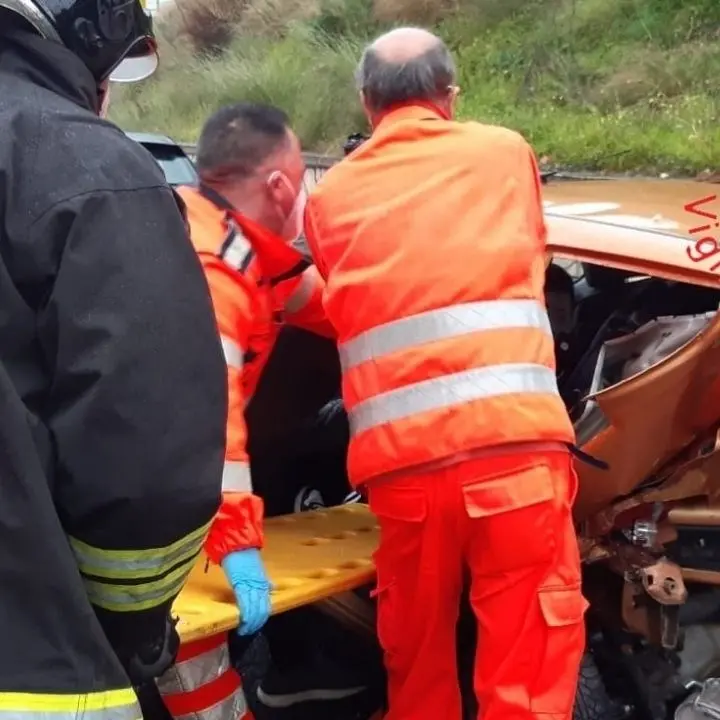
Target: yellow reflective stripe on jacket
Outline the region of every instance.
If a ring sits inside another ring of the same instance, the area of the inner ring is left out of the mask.
[[[19,720],[24,717],[30,720],[76,720],[79,716],[86,720],[142,720],[142,713],[133,689],[123,689],[81,694],[52,694],[0,692],[0,720]]]
[[[96,606],[114,612],[137,612],[150,609],[158,606],[174,597],[182,588],[195,563],[195,555],[171,572],[157,579],[129,584],[120,584],[83,577],[85,588],[91,603]]]
[[[136,580],[155,577],[165,574],[179,564],[195,557],[200,550],[210,527],[208,523],[171,544],[164,547],[140,550],[106,550],[92,546],[75,538],[69,538],[80,572],[84,575],[107,579],[119,579]]]

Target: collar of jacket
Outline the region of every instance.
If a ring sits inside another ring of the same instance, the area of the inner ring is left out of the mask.
[[[90,72],[80,59],[62,45],[45,39],[34,33],[18,28],[4,28],[0,44],[0,75],[4,74],[24,78],[33,84],[44,88],[73,102],[83,108],[96,113],[99,107],[99,96],[96,84]]]
[[[449,115],[432,103],[421,101],[414,101],[416,102],[399,104],[388,108],[374,119],[374,128],[377,129],[381,124],[383,128],[402,121],[409,120],[436,120],[438,119],[449,120]]]
[[[275,234],[235,210],[228,211],[229,217],[237,224],[256,252],[262,268],[263,273],[273,285],[298,275],[310,266],[310,262],[296,249]]]
[[[267,229],[263,226],[237,211],[225,197],[213,189],[204,186],[197,191],[217,209],[222,211],[227,219],[232,220],[245,237],[250,243],[260,262],[263,274],[269,278],[271,284],[275,284],[302,272],[311,264],[301,252]]]

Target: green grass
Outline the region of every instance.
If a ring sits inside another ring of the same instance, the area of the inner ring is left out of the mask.
[[[539,154],[555,165],[599,170],[689,173],[718,168],[720,155],[720,2],[716,0],[453,0],[457,8],[436,17],[436,29],[454,50],[460,70],[460,117],[507,125],[524,133]],[[156,79],[121,92],[114,100],[112,118],[127,129],[163,132],[188,143],[194,141],[206,116],[219,106],[240,100],[262,101],[283,107],[290,115],[306,149],[336,154],[345,135],[364,128],[351,75],[365,41],[389,25],[375,18],[392,16],[396,24],[427,18],[436,8],[424,0],[323,0],[316,11],[284,21],[282,0],[254,0],[252,22],[233,5],[233,38],[223,50],[197,54],[205,38],[191,27],[186,34],[171,33],[163,44],[164,64]]]

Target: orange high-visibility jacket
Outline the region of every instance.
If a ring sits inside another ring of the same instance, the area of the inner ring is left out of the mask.
[[[326,282],[324,308],[337,333],[343,371],[343,394],[351,425],[349,472],[354,484],[406,468],[463,457],[487,448],[522,442],[573,442],[573,429],[556,386],[553,338],[544,303],[545,239],[539,176],[533,151],[521,136],[504,128],[446,120],[434,109],[415,105],[396,108],[382,119],[370,139],[325,175],[311,195],[305,214],[305,233],[317,265]]]
[[[186,205],[191,238],[206,273],[228,369],[229,403],[225,468],[223,478],[223,501],[209,532],[205,548],[209,558],[218,564],[228,552],[253,547],[263,547],[262,523],[263,507],[261,499],[253,494],[249,460],[246,450],[247,431],[244,416],[246,406],[253,394],[284,321],[331,338],[334,333],[322,310],[322,281],[315,267],[296,250],[279,238],[237,212],[219,195],[210,190],[186,187],[178,191]]]

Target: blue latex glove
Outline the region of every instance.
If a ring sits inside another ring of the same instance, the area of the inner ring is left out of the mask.
[[[251,635],[257,633],[267,621],[270,614],[270,595],[271,585],[266,574],[260,553],[257,549],[251,548],[228,554],[221,563],[229,583],[233,589],[240,612],[241,622],[238,631],[238,635]]]

